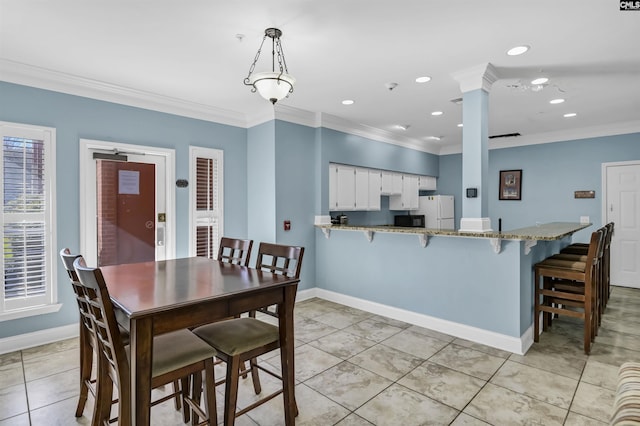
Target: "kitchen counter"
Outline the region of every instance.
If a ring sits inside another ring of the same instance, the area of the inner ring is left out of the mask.
[[[317,234],[326,238],[316,238],[318,295],[327,299],[461,338],[523,355],[533,343],[534,276],[533,269],[535,264],[571,243],[573,234],[592,225],[573,222],[552,222],[502,232],[474,233],[445,230],[388,226],[316,225]]]
[[[547,241],[558,240],[571,235],[580,230],[592,225],[589,223],[585,224],[574,222],[553,222],[501,232],[486,232],[482,233],[466,232],[461,232],[453,230],[443,230],[408,227],[399,227],[388,225],[373,225],[369,226],[351,225],[314,225],[323,230],[359,231],[375,233],[373,232],[379,232],[413,234],[423,234],[429,236],[450,236],[472,238],[483,238],[513,240],[545,240]]]

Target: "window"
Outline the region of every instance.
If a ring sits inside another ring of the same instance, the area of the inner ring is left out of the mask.
[[[0,136],[2,140],[0,185],[2,189],[2,208],[0,214],[0,233],[3,243],[3,251],[0,264],[3,276],[3,284],[0,289],[0,320],[13,319],[26,316],[56,311],[60,307],[55,305],[57,293],[53,278],[56,272],[54,204],[55,176],[54,172],[55,160],[55,129],[0,123]]]
[[[203,256],[216,259],[219,241],[223,231],[223,152],[219,150],[194,147],[190,147],[190,166],[191,174],[190,179],[191,183],[190,198],[191,202],[190,251],[191,256]]]

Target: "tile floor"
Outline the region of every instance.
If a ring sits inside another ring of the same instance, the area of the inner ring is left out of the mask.
[[[608,421],[613,401],[617,369],[626,360],[640,361],[640,290],[615,287],[590,357],[582,352],[580,323],[561,318],[523,357],[320,299],[299,302],[296,307],[296,394],[300,412],[295,424],[302,425],[462,425],[605,425]],[[0,356],[0,426],[89,424],[93,401],[90,399],[83,417],[76,419],[74,414],[78,388],[78,340],[72,339]],[[237,419],[238,426],[281,425],[283,420],[281,396]],[[169,402],[152,409],[152,424],[157,425],[178,425],[183,423]],[[245,406],[255,398],[248,380],[243,381],[238,405]],[[278,382],[262,374],[263,393],[277,386]],[[269,354],[261,361],[277,368],[279,360],[277,354]],[[222,409],[222,395],[218,393],[219,414]]]

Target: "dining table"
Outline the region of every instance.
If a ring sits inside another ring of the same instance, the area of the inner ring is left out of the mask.
[[[101,270],[112,300],[116,308],[118,323],[130,332],[130,353],[132,425],[150,425],[152,357],[153,336],[181,329],[191,328],[225,319],[267,306],[277,305],[278,313],[284,406],[284,424],[293,426],[295,419],[294,352],[293,311],[299,279],[201,257],[189,257],[176,259],[104,266]]]

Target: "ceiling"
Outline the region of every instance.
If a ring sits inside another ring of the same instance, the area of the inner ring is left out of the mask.
[[[272,105],[243,84],[267,27],[282,29],[282,44],[290,74],[298,80],[293,94],[276,106],[285,110],[309,112],[321,117],[331,117],[428,150],[442,153],[459,151],[462,138],[462,105],[451,101],[463,96],[453,75],[490,62],[500,78],[492,85],[489,97],[489,135],[520,133],[520,137],[493,139],[491,143],[525,144],[640,131],[640,12],[619,10],[618,0],[559,1],[555,0],[520,1],[512,0],[454,1],[414,0],[241,0],[137,1],[71,0],[0,0],[0,80],[77,94],[107,92],[128,104],[140,104],[140,98],[154,99],[157,104],[180,105],[184,111],[207,111],[212,116],[231,117],[247,126],[261,117],[275,114]],[[270,70],[270,48],[265,47],[255,71]],[[530,50],[521,56],[508,56],[505,51],[517,45],[530,45]],[[530,80],[544,76],[551,80],[540,90],[533,90]],[[431,76],[431,82],[417,84],[416,77]],[[550,99],[565,98],[565,103],[551,105]],[[341,105],[346,98],[356,101],[352,106]],[[397,83],[397,88],[389,90],[386,83]],[[432,111],[443,111],[442,116],[431,116]],[[567,113],[578,114],[570,119],[562,116]],[[396,125],[410,125],[406,131]]]

